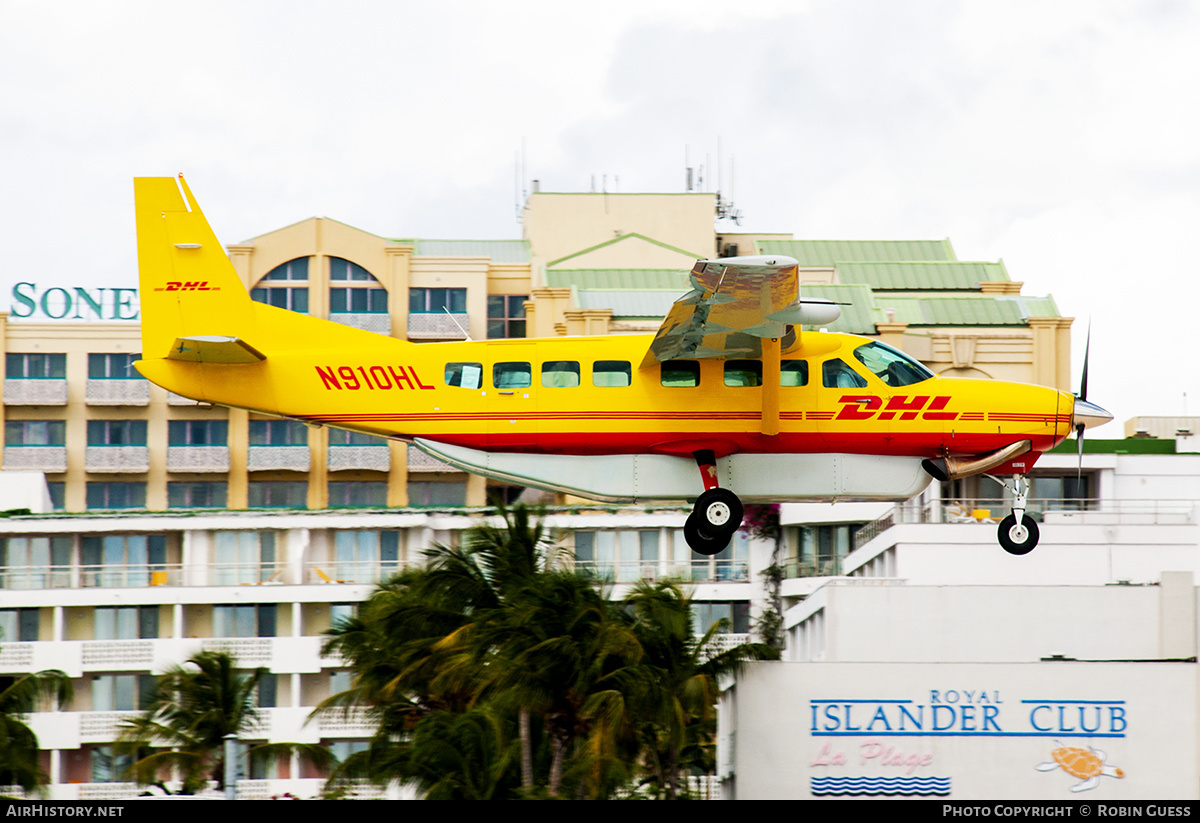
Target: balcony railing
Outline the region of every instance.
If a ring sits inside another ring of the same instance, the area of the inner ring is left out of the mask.
[[[42,445],[23,445],[19,446],[4,446],[4,468],[11,470],[27,469],[55,473],[65,472],[67,468],[67,450],[65,446]]]
[[[149,471],[149,448],[143,445],[130,445],[126,446],[87,446],[86,451],[86,470],[95,473],[143,473]]]
[[[1029,498],[1026,513],[1038,522],[1051,521],[1055,523],[1089,525],[1183,525],[1197,522],[1197,503],[1191,500],[1062,498]],[[859,548],[894,525],[901,523],[997,523],[1011,512],[1011,500],[986,498],[945,500],[916,504],[906,503],[895,506],[881,517],[859,529],[854,538],[854,549]]]
[[[0,589],[19,590],[34,590],[80,588],[141,588],[153,586],[182,586],[182,566],[177,564],[105,564],[101,565],[60,565],[0,566]]]
[[[441,461],[414,447],[410,446],[407,450],[407,467],[409,472],[461,472],[462,470]]]
[[[334,322],[385,335],[391,335],[391,316],[385,312],[370,313],[366,312],[330,312],[329,319]]]
[[[248,452],[248,469],[252,471],[277,470],[309,471],[311,463],[311,454],[308,445],[250,445]]]
[[[745,560],[718,559],[714,560],[668,561],[567,561],[568,567],[592,577],[610,582],[623,583],[644,580],[672,579],[694,582],[746,582],[749,578],[748,564]]]
[[[125,406],[145,406],[149,404],[150,395],[149,382],[144,379],[88,379],[85,388],[85,401],[88,406]]]
[[[328,451],[328,467],[329,471],[354,470],[365,470],[386,471],[390,470],[390,447],[384,443],[377,445],[330,445]]]
[[[466,340],[467,334],[463,331],[469,328],[469,315],[465,313],[457,314],[442,313],[411,313],[408,317],[408,338],[414,339]]]
[[[316,561],[306,565],[304,583],[374,584],[395,575],[408,566],[406,561]]]
[[[4,380],[4,405],[66,405],[68,396],[68,384],[65,378],[12,378]]]
[[[189,446],[168,446],[167,455],[167,467],[169,471],[192,472],[228,472],[230,465],[230,454],[228,446],[220,445],[191,445]]]

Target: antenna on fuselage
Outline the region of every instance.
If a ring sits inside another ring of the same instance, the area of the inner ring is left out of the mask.
[[[450,313],[448,307],[443,307],[447,314],[450,318],[463,334],[466,342],[474,342],[470,336],[468,331],[458,322],[453,313]]]

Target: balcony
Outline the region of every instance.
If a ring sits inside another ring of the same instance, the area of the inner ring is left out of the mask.
[[[383,445],[330,445],[328,452],[328,471],[359,470],[388,471],[390,467],[390,448],[384,443]]]
[[[150,393],[148,380],[143,379],[90,379],[86,381],[85,401],[88,406],[145,406],[149,404]]]
[[[1122,499],[1105,500],[1086,498],[1028,498],[1026,513],[1038,522],[1083,525],[1189,525],[1200,521],[1200,512],[1194,500]],[[854,549],[860,548],[896,524],[946,524],[997,523],[1011,512],[1011,500],[987,498],[933,501],[923,504],[903,504],[895,506],[884,515],[860,529],[854,536]]]
[[[68,385],[65,378],[15,378],[4,380],[4,404],[12,406],[19,405],[44,406],[67,405]]]
[[[464,340],[468,337],[464,330],[469,329],[469,317],[467,313],[455,314],[443,313],[410,313],[408,317],[408,326],[407,335],[409,339]]]
[[[377,560],[347,561],[323,560],[309,562],[298,571],[292,570],[286,562],[264,563],[218,563],[192,567],[185,572],[181,564],[150,564],[67,566],[0,566],[0,590],[21,591],[86,588],[130,588],[216,586],[255,586],[343,584],[373,584],[396,574],[409,565],[407,561]],[[16,648],[18,644],[2,643],[0,655]],[[692,579],[710,580],[707,572]]]
[[[407,467],[409,472],[463,473],[462,470],[441,461],[415,447],[411,446],[407,450]]]
[[[333,322],[384,335],[391,335],[391,315],[381,312],[331,312],[328,319]]]
[[[143,473],[149,471],[149,451],[147,446],[87,446],[86,451],[86,471],[94,473]]]
[[[51,473],[59,473],[67,471],[67,450],[65,446],[5,446],[4,451],[4,468],[10,470],[36,470]]]
[[[137,640],[95,640],[82,642],[82,666],[85,670],[98,671],[112,671],[145,670],[151,668],[154,662],[154,645],[156,641],[147,639]]]
[[[169,471],[184,472],[214,472],[225,473],[229,471],[230,463],[229,446],[210,446],[169,446],[167,452],[167,467]]]
[[[600,580],[618,583],[630,583],[646,580],[668,579],[695,582],[747,582],[749,578],[748,564],[745,560],[723,559],[676,561],[575,561],[569,565],[575,570]]]
[[[308,445],[251,445],[248,450],[248,470],[253,471],[276,470],[309,471],[311,463],[311,454]]]
[[[189,406],[194,407],[208,404],[201,404],[200,402],[169,391],[167,401],[169,406]]]

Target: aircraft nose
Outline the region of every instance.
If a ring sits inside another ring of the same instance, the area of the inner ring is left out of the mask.
[[[1113,415],[1101,407],[1090,402],[1075,398],[1072,426],[1076,428],[1080,426],[1087,428],[1103,425],[1113,419]]]

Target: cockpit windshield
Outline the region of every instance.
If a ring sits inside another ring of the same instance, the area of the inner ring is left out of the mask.
[[[927,380],[935,376],[932,372],[919,362],[905,354],[883,343],[872,341],[856,348],[853,353],[857,359],[890,387],[907,386]]]

